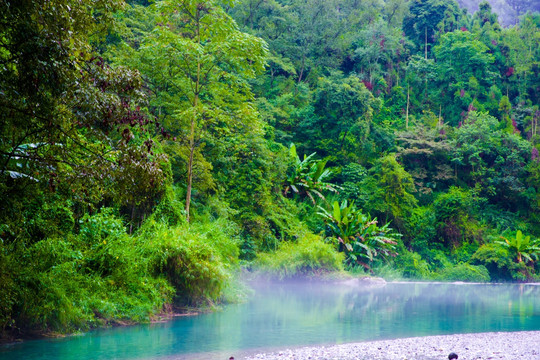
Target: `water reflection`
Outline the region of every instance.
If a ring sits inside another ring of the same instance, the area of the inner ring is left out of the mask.
[[[167,323],[104,330],[63,339],[32,341],[0,348],[0,359],[59,359],[70,360],[105,359],[225,359],[232,354],[239,358],[241,353],[314,344],[337,344],[347,342],[442,334],[495,331],[540,330],[540,285],[486,285],[403,283],[390,283],[385,286],[326,285],[314,283],[270,284],[254,284],[255,294],[249,303],[229,306],[222,312],[178,319]]]

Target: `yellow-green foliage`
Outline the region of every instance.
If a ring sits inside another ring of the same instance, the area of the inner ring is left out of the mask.
[[[218,220],[214,222],[199,224],[185,224],[172,228],[162,223],[149,223],[138,236],[142,251],[141,255],[148,261],[149,269],[154,276],[163,277],[175,288],[175,304],[180,305],[195,305],[210,304],[220,299],[225,289],[231,284],[233,272],[238,268],[238,261],[239,249],[235,235],[236,227],[226,220]]]
[[[471,258],[472,262],[483,265],[489,270],[491,277],[495,280],[514,280],[523,281],[527,279],[531,270],[524,262],[516,262],[514,254],[512,254],[508,247],[504,247],[499,243],[496,242],[484,244],[475,252]]]
[[[402,271],[403,277],[409,278],[420,279],[429,278],[431,274],[428,263],[416,252],[411,252],[403,248],[395,259],[394,262],[397,268]]]
[[[213,302],[219,299],[229,284],[237,267],[238,249],[235,238],[236,228],[225,221],[169,227],[169,222],[150,219],[136,235],[128,236],[120,219],[111,210],[105,209],[97,214],[82,217],[79,235],[70,235],[64,238],[51,237],[27,246],[21,243],[0,244],[0,330],[22,333],[33,331],[49,331],[70,332],[117,322],[136,322],[147,321],[162,312],[165,304],[189,305]]]
[[[263,253],[259,255],[256,265],[260,271],[282,278],[289,278],[297,276],[326,273],[343,270],[343,265],[344,255],[336,251],[332,245],[324,242],[321,237],[313,234],[305,234],[300,237],[297,242],[284,242],[276,252],[272,253]]]
[[[491,278],[488,271],[486,267],[481,265],[472,265],[465,263],[459,263],[459,264],[450,266],[445,268],[436,274],[435,274],[434,278],[438,280],[457,281],[480,282],[489,282]]]
[[[94,326],[120,321],[147,321],[162,310],[164,304],[170,302],[172,297],[172,287],[162,279],[149,276],[136,248],[128,235],[124,234],[119,236],[96,237],[99,241],[82,241],[84,237],[69,236],[65,239],[47,238],[26,248],[3,247],[0,262],[7,265],[2,267],[1,286],[6,295],[0,313],[3,328],[20,329],[23,333],[27,331],[51,331],[68,332],[87,329]],[[18,262],[17,258],[25,258],[25,263]]]

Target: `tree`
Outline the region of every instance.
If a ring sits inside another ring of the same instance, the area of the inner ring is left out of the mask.
[[[530,98],[533,101],[538,100],[540,96],[538,89],[530,84],[538,83],[538,79],[537,70],[540,64],[540,15],[527,14],[521,21],[518,26],[512,27],[506,31],[503,42],[508,48],[508,60],[507,69],[509,81],[513,80],[518,83],[514,85],[512,91],[516,91],[520,101],[524,101]]]
[[[427,59],[418,55],[413,55],[407,64],[406,69],[406,77],[405,77],[408,96],[413,104],[421,101],[423,103],[429,103],[430,95],[431,94],[436,91],[431,87],[427,86],[437,78],[437,66],[434,59]],[[408,121],[405,125],[408,126]]]
[[[292,59],[295,64],[297,76],[297,82],[305,81],[311,69],[318,65],[330,65],[336,59],[336,53],[339,53],[339,37],[341,33],[341,20],[344,16],[339,10],[337,4],[337,0],[315,0],[307,2],[300,0],[293,0],[291,3],[291,12],[293,16],[287,36],[285,46],[281,47],[285,54]]]
[[[318,148],[322,157],[331,156],[331,161],[344,161],[346,156],[360,157],[364,146],[368,146],[368,139],[372,124],[373,115],[381,107],[381,101],[373,96],[357,76],[351,76],[344,78],[338,74],[333,77],[321,78],[318,85],[313,94],[313,114],[305,117],[299,125],[299,138],[306,141],[309,149]],[[339,159],[338,154],[345,155]]]
[[[393,220],[395,225],[399,231],[403,233],[406,220],[410,217],[412,211],[417,205],[417,200],[413,194],[416,190],[413,179],[410,174],[406,171],[401,164],[397,162],[395,154],[389,154],[378,159],[370,170],[371,177],[363,183],[372,190],[371,198],[366,209],[370,213],[381,214],[386,221]]]
[[[408,52],[408,45],[411,45],[404,38],[400,29],[391,27],[385,23],[382,19],[367,25],[365,29],[359,31],[355,43],[354,59],[356,67],[363,76],[363,78],[376,93],[387,92],[386,86],[378,86],[379,82],[390,87],[394,80],[399,83],[399,62],[406,59]]]
[[[440,91],[440,100],[446,111],[445,118],[452,124],[456,125],[465,118],[470,107],[487,99],[487,90],[498,75],[489,69],[495,60],[489,52],[489,48],[468,31],[456,31],[442,36],[439,43],[434,49],[435,56],[437,61],[438,79]]]
[[[383,15],[388,25],[400,28],[403,22],[403,19],[407,16],[409,9],[408,5],[407,0],[387,0],[384,4]]]
[[[443,243],[446,248],[452,247],[456,248],[461,246],[465,242],[473,242],[477,240],[478,234],[478,228],[477,221],[474,216],[476,206],[480,203],[480,199],[471,191],[467,191],[453,186],[446,192],[439,195],[434,201],[432,205],[432,211],[434,215],[433,224],[438,234],[430,241]]]
[[[69,140],[73,144],[78,142],[77,126],[74,126],[75,105],[79,101],[78,96],[89,96],[94,88],[105,83],[84,81],[82,89],[77,89],[76,81],[93,71],[102,77],[99,61],[90,60],[92,56],[86,32],[99,31],[100,26],[93,19],[86,6],[69,1],[41,2],[22,1],[17,3],[2,2],[0,35],[1,85],[0,99],[3,112],[3,120],[0,124],[0,133],[1,175],[14,174],[10,164],[16,164],[20,169],[27,168],[18,172],[19,176],[47,178],[50,172],[46,170],[63,162],[62,156]],[[76,119],[80,124],[89,125],[98,120],[94,115],[102,108],[97,108],[94,114],[83,114]],[[110,16],[110,12],[103,11],[104,18]],[[106,2],[100,2],[96,5],[106,6]]]
[[[471,112],[466,124],[456,130],[454,139],[451,143],[453,150],[451,155],[455,168],[457,177],[475,190],[480,195],[509,209],[516,210],[526,204],[525,198],[526,194],[525,179],[527,172],[526,165],[530,162],[531,145],[515,133],[510,134],[500,129],[501,126],[497,120],[491,116],[484,113]]]
[[[406,35],[416,44],[418,53],[423,52],[426,59],[431,51],[431,47],[436,41],[436,36],[439,30],[443,33],[456,29],[458,24],[457,18],[459,17],[459,5],[453,0],[449,1],[441,0],[414,0],[410,2],[409,13],[405,18],[403,22],[403,29]]]
[[[152,203],[160,193],[166,177],[163,166],[166,161],[153,146],[151,122],[143,113],[144,97],[140,90],[142,83],[138,72],[124,67],[111,67],[97,52],[95,47],[101,44],[112,22],[113,11],[120,9],[121,2],[102,0],[89,4],[79,1],[55,0],[51,1],[22,1],[1,3],[0,54],[1,67],[0,84],[0,105],[3,110],[0,125],[0,174],[7,193],[20,188],[37,187],[50,192],[62,191],[64,196],[73,200],[78,209],[87,209],[104,202],[117,202],[133,207],[143,201]],[[15,208],[36,195],[31,191],[18,191],[19,196],[10,198],[19,205],[9,204],[7,208]],[[137,172],[136,187],[120,189],[123,185],[111,180],[130,177],[133,171]],[[140,185],[139,181],[153,182],[153,189]],[[129,200],[119,195],[127,193],[134,195]]]
[[[487,24],[492,25],[498,24],[498,17],[496,13],[492,12],[491,6],[488,1],[484,1],[479,4],[479,10],[473,14],[473,28],[476,24],[481,28]]]
[[[489,48],[475,38],[473,34],[467,31],[457,31],[443,35],[438,44],[434,49],[436,59],[439,66],[439,70],[442,78],[449,78],[457,82],[465,82],[472,76],[481,79],[489,84],[494,75],[489,72],[489,65],[493,63],[494,59],[488,52]]]
[[[444,128],[430,128],[424,125],[420,124],[408,131],[398,132],[396,140],[398,147],[397,152],[398,158],[402,163],[405,170],[410,173],[420,196],[430,199],[433,192],[438,192],[447,188],[451,179],[453,178],[453,171],[449,163],[449,156],[451,148],[445,132]]]
[[[249,132],[261,130],[252,104],[253,96],[246,80],[263,71],[267,52],[265,42],[254,36],[241,32],[232,18],[223,9],[216,0],[168,0],[155,3],[153,9],[157,14],[154,29],[143,37],[139,48],[128,50],[123,56],[126,62],[132,54],[140,66],[146,80],[156,94],[153,111],[157,116],[161,116],[168,130],[177,137],[184,150],[179,154],[185,162],[186,201],[185,206],[186,217],[189,222],[194,175],[197,163],[211,169],[211,164],[205,159],[202,150],[209,136],[224,137],[242,129]]]

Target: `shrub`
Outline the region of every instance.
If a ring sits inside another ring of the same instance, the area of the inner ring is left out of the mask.
[[[115,216],[113,208],[103,208],[101,211],[93,215],[85,214],[79,222],[80,224],[80,230],[79,234],[82,240],[89,243],[97,243],[108,237],[118,237],[124,235],[126,232],[125,228],[121,219]]]
[[[476,199],[471,191],[466,191],[457,187],[451,187],[447,193],[439,195],[433,204],[433,211],[436,215],[435,224],[438,239],[443,241],[444,247],[460,247],[463,241],[476,241],[480,236],[481,229],[473,216]]]
[[[150,217],[151,218],[157,221],[162,221],[166,223],[170,226],[175,226],[185,221],[185,213],[182,202],[179,200],[180,196],[178,188],[172,186],[168,186],[165,190],[164,194],[158,203]]]
[[[394,263],[399,270],[402,271],[404,277],[409,278],[420,279],[424,279],[429,278],[431,274],[429,268],[428,264],[418,253],[407,251],[406,249],[402,249],[399,255],[395,258]]]
[[[396,255],[395,249],[401,234],[395,232],[390,228],[388,223],[380,227],[376,218],[372,219],[369,215],[365,215],[352,203],[348,204],[348,200],[344,200],[341,204],[334,200],[332,211],[328,211],[319,205],[320,212],[318,214],[326,221],[330,236],[338,245],[338,250],[345,252],[347,258],[347,262],[351,265],[360,265],[370,269],[373,262],[377,259],[385,260],[389,257]]]
[[[438,280],[449,281],[483,282],[489,282],[491,278],[488,271],[486,267],[481,265],[476,266],[465,263],[459,263],[459,264],[452,266],[447,267],[443,269],[433,277]]]
[[[480,264],[485,266],[488,270],[492,279],[497,280],[512,280],[525,281],[529,276],[529,269],[524,262],[520,263],[513,261],[513,257],[508,248],[496,243],[488,243],[481,246],[474,254],[471,258],[472,264]]]
[[[461,262],[465,263],[469,261],[469,260],[478,249],[480,245],[476,242],[470,242],[464,241],[461,246],[453,249],[452,252],[452,257],[454,261],[454,262],[459,263]]]
[[[5,331],[5,329],[10,328],[14,325],[16,315],[14,309],[21,299],[20,288],[17,283],[18,273],[20,267],[10,254],[11,251],[0,238],[0,322],[0,331]]]
[[[237,228],[230,222],[223,220],[219,220],[214,222],[201,224],[184,224],[170,229],[166,224],[158,223],[152,225],[152,230],[149,234],[144,228],[138,235],[137,239],[141,247],[141,257],[147,259],[149,272],[156,277],[164,277],[175,288],[175,305],[210,305],[221,298],[224,290],[232,284],[233,274],[238,268],[239,245],[236,234]]]
[[[342,253],[336,252],[331,244],[324,243],[320,236],[312,234],[305,234],[300,236],[297,242],[284,242],[276,252],[272,253],[264,253],[259,255],[256,266],[260,271],[282,279],[298,276],[321,274],[344,270],[342,264],[344,257]]]
[[[0,248],[0,283],[2,290],[0,312],[0,326],[4,332],[54,331],[70,332],[119,321],[147,321],[162,311],[164,305],[172,301],[173,289],[165,278],[152,276],[137,240],[127,235],[121,220],[114,216],[111,210],[105,210],[92,216],[85,216],[81,222],[81,231],[78,236],[72,235],[61,238],[47,238],[30,245],[15,243]]]
[[[0,318],[3,330],[22,332],[36,331],[48,331],[71,332],[119,321],[147,321],[153,316],[162,311],[163,305],[171,302],[172,288],[162,279],[156,279],[148,276],[135,247],[127,245],[129,238],[125,234],[122,238],[107,237],[103,241],[107,243],[106,250],[111,252],[108,261],[96,260],[103,258],[103,249],[90,244],[86,247],[80,247],[81,239],[72,236],[65,239],[46,239],[38,242],[27,249],[17,249],[9,256],[3,256],[2,263],[10,266],[9,271],[0,270],[0,280],[2,284],[2,303]],[[24,259],[24,265],[11,268],[10,258],[16,255]]]
[[[437,239],[436,220],[437,216],[431,207],[419,207],[414,210],[410,220],[410,233],[412,234],[412,238],[410,241],[410,245],[413,251],[417,252],[426,259],[430,259],[432,256],[428,253],[432,250],[440,249],[443,247],[440,243],[432,240]]]

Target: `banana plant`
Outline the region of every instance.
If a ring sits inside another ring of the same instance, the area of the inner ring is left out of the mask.
[[[292,170],[287,178],[284,189],[284,195],[287,196],[290,190],[299,195],[304,195],[310,198],[314,205],[316,203],[314,195],[325,201],[323,191],[327,191],[338,192],[339,186],[332,184],[327,181],[332,174],[331,170],[325,168],[328,160],[318,160],[314,159],[316,153],[313,153],[308,156],[304,155],[303,160],[298,156],[295,145],[291,144],[289,152],[294,162]]]
[[[349,203],[346,199],[341,204],[335,201],[330,212],[319,205],[320,212],[317,213],[325,220],[332,237],[338,241],[338,250],[346,253],[349,262],[361,265],[369,269],[369,264],[373,262],[377,257],[385,259],[388,257],[397,255],[395,247],[401,234],[393,232],[388,223],[379,228],[377,219],[364,214],[354,206],[354,202]]]
[[[525,262],[533,263],[536,260],[538,260],[540,253],[540,239],[534,238],[534,239],[529,236],[524,236],[520,229],[513,238],[506,238],[501,236],[502,241],[495,241],[500,245],[507,248],[516,255],[516,260],[518,263]]]

